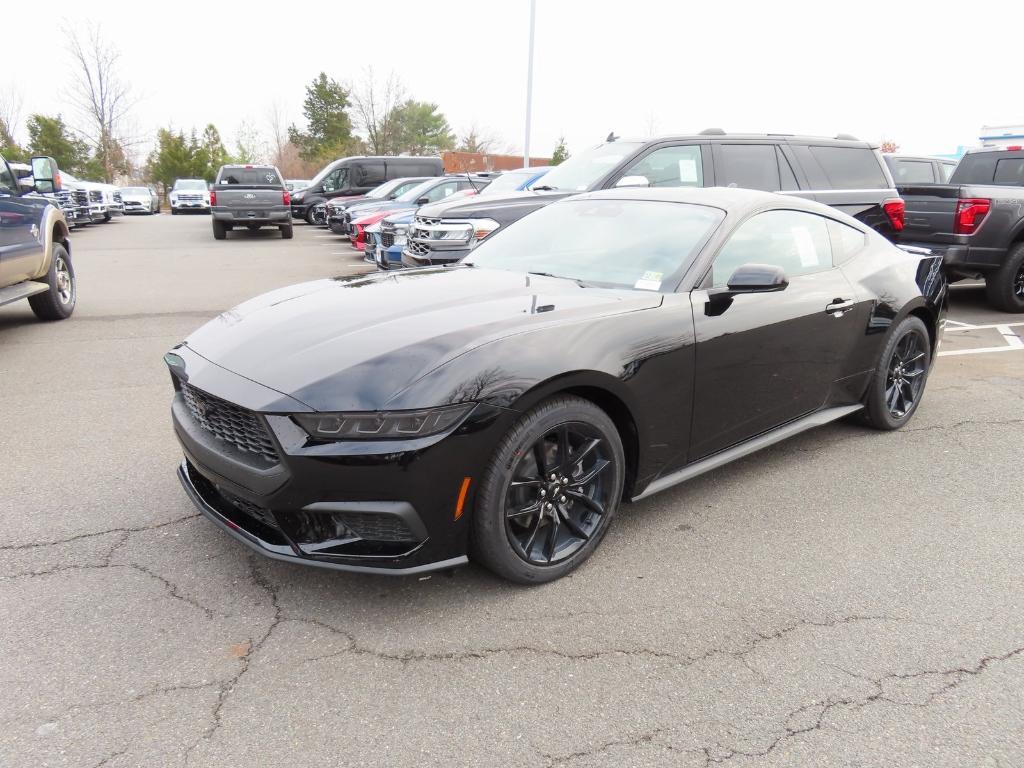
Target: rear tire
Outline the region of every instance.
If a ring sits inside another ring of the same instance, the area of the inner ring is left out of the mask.
[[[570,573],[594,552],[609,527],[621,499],[625,476],[625,460],[621,440],[612,419],[592,402],[574,396],[561,396],[545,401],[521,417],[499,443],[477,491],[472,521],[471,544],[474,559],[504,578],[523,584],[537,584],[552,581]]]
[[[282,239],[293,239],[293,227],[290,223],[289,225],[280,226],[279,229],[281,233]]]
[[[102,222],[106,223],[110,222],[113,216],[109,213],[105,213]]]
[[[38,319],[46,321],[54,321],[68,318],[74,310],[77,298],[77,285],[73,268],[67,251],[61,243],[54,243],[52,250],[51,264],[47,277],[48,291],[29,297],[29,305]]]
[[[1008,252],[1006,259],[1001,267],[993,273],[986,276],[986,295],[989,303],[995,308],[1004,312],[1019,313],[1024,313],[1024,243],[1019,243]]]
[[[226,239],[226,228],[224,224],[218,220],[214,220],[212,223],[213,235],[216,240],[222,240]]]
[[[862,420],[873,428],[886,431],[899,429],[909,422],[921,402],[932,363],[932,353],[929,332],[923,321],[914,315],[901,321],[893,330],[884,347],[870,382]]]
[[[314,224],[313,217],[313,206],[308,206],[305,216],[305,220],[307,224],[312,225]]]

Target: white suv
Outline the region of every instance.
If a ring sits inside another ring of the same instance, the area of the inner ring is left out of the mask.
[[[202,179],[177,179],[169,194],[169,199],[172,215],[176,215],[180,212],[190,210],[196,210],[208,213],[210,208],[210,196],[209,187],[206,181]]]

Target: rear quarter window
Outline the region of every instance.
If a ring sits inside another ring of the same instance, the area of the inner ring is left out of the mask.
[[[829,183],[831,189],[883,189],[889,186],[875,152],[867,147],[853,147],[809,146],[810,153],[821,169]]]
[[[852,227],[829,219],[828,226],[834,265],[838,266],[848,261],[864,248],[867,241],[864,233]]]

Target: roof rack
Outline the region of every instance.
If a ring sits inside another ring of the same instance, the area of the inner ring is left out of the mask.
[[[721,128],[713,128],[715,127],[702,130],[699,135],[726,135],[726,132]]]

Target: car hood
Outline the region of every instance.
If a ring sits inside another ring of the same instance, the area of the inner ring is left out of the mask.
[[[339,277],[290,286],[250,300],[207,323],[186,340],[187,346],[200,356],[236,374],[287,395],[317,410],[379,410],[425,375],[474,348],[555,325],[657,307],[663,299],[659,293],[585,287],[571,280],[475,267],[456,267]],[[410,402],[407,396],[402,403],[408,407],[426,407],[438,404]]]
[[[363,202],[352,206],[347,209],[353,221],[365,216],[370,215],[382,211],[396,211],[412,209],[415,205],[408,203],[400,203],[395,200],[376,200]]]
[[[147,202],[151,200],[151,196],[149,194],[135,193],[126,193],[122,191],[121,194],[122,200],[127,201],[142,201]]]

